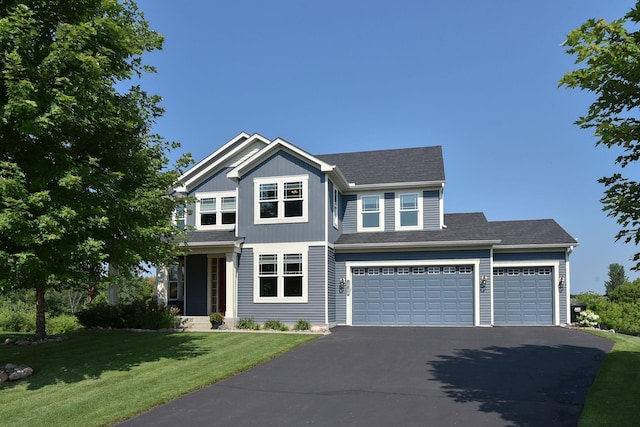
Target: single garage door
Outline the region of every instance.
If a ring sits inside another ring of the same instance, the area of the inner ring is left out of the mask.
[[[493,274],[494,304],[494,325],[553,325],[553,269],[549,267],[526,267],[524,268],[494,268]]]
[[[353,268],[352,273],[352,324],[357,325],[473,325],[474,316],[473,287],[473,266],[417,266],[413,267],[383,267]]]

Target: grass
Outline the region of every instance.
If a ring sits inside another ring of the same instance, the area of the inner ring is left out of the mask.
[[[635,426],[640,424],[640,405],[638,405],[638,396],[640,396],[640,337],[592,331],[595,334],[612,340],[616,343],[601,365],[594,382],[588,392],[584,407],[578,423],[578,427],[625,426]]]
[[[31,346],[13,346],[0,344],[0,366],[10,363],[30,365],[34,370],[34,375],[21,381],[0,383],[0,417],[2,425],[38,426],[43,425],[72,425],[93,426],[108,425],[128,418],[189,392],[214,383],[245,370],[317,337],[309,334],[217,333],[138,333],[122,331],[80,331],[69,335],[69,341]],[[3,343],[5,338],[22,336],[20,334],[0,332],[0,339]]]

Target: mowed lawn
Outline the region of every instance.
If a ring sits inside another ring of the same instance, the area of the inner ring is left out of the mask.
[[[5,338],[21,335],[0,332],[0,366],[8,363],[28,365],[34,369],[34,375],[21,381],[0,383],[0,424],[8,426],[93,426],[108,425],[125,419],[191,391],[204,387],[245,370],[319,336],[312,334],[248,333],[139,333],[123,331],[80,331],[70,335],[66,342],[26,346],[4,345]]]

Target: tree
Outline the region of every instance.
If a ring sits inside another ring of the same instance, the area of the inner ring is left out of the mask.
[[[604,282],[605,288],[605,292],[607,295],[611,295],[611,292],[618,287],[628,281],[628,277],[626,275],[624,270],[624,266],[616,263],[613,263],[609,265],[608,277],[609,275],[609,280]]]
[[[612,290],[610,294],[608,294],[609,298],[612,302],[620,304],[625,303],[636,303],[640,301],[640,278],[632,282],[626,282]]]
[[[640,22],[640,0],[623,18],[610,22],[592,19],[570,33],[565,43],[567,53],[576,57],[576,63],[584,66],[565,74],[560,81],[560,86],[580,89],[596,94],[596,99],[589,107],[587,113],[576,121],[577,125],[585,129],[593,129],[595,135],[598,139],[596,145],[604,145],[609,148],[619,148],[621,154],[614,160],[621,170],[640,159],[640,122],[637,109],[640,104],[640,31],[632,31],[627,28],[629,24],[634,25]],[[628,243],[640,244],[640,183],[617,172],[608,177],[604,177],[599,180],[605,187],[604,196],[601,200],[604,209],[621,227],[615,238]],[[640,252],[632,256],[636,264],[632,269],[640,270]]]
[[[161,49],[163,38],[151,29],[134,2],[110,0],[6,0],[0,3],[0,59],[2,70],[0,87],[0,292],[15,289],[36,289],[36,337],[45,337],[45,290],[85,287],[101,280],[107,263],[122,271],[134,272],[146,262],[167,263],[176,253],[175,235],[180,232],[171,222],[171,212],[181,203],[178,197],[166,194],[189,161],[186,155],[170,168],[166,152],[177,146],[152,133],[151,128],[163,111],[159,104],[160,98],[148,94],[130,80],[156,70],[142,63],[142,53]]]

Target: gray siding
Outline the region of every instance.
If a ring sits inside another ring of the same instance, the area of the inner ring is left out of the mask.
[[[342,197],[344,213],[343,214],[343,233],[353,233],[357,232],[357,195],[347,195]]]
[[[423,191],[423,229],[440,229],[440,207],[439,198],[440,190],[434,190],[430,191]]]
[[[336,323],[336,292],[338,285],[336,281],[335,264],[335,252],[333,248],[328,248],[327,253],[327,263],[328,293],[327,297],[328,299],[328,323]]]
[[[264,243],[289,241],[293,242],[316,241],[324,241],[325,207],[324,209],[325,195],[323,176],[318,170],[288,153],[279,152],[243,176],[239,184],[238,215],[238,235],[246,238],[245,243]],[[308,201],[308,222],[300,223],[266,224],[254,224],[254,211],[256,204],[254,197],[254,178],[278,177],[298,175],[309,175],[307,195]]]
[[[395,193],[384,193],[384,231],[395,231]]]
[[[195,198],[195,194],[201,192],[213,192],[234,191],[236,188],[236,183],[226,177],[229,167],[218,171],[213,175],[205,180],[196,187],[190,191],[188,195]],[[186,207],[189,213],[187,217],[187,225],[195,226],[195,219],[196,203],[191,203]]]
[[[195,316],[208,315],[207,304],[207,262],[208,258],[207,255],[188,255],[186,262],[186,278],[185,315]]]
[[[423,260],[460,260],[462,264],[464,260],[475,259],[480,259],[479,277],[487,275],[487,285],[484,292],[480,292],[479,311],[481,325],[491,325],[491,276],[490,249],[473,250],[433,251],[399,252],[350,253],[336,253],[336,263],[335,267],[336,275],[336,283],[342,277],[346,277],[346,262],[371,261],[400,261]],[[336,320],[338,324],[342,324],[346,323],[346,293],[341,293],[337,292],[335,300],[336,312]]]
[[[253,265],[253,250],[245,247],[239,261],[238,272],[238,317],[242,319],[251,317],[258,323],[263,323],[267,320],[275,319],[291,325],[300,319],[304,319],[313,324],[325,324],[325,286],[326,280],[325,275],[326,267],[325,250],[324,246],[309,247],[308,258],[308,303],[253,303],[254,276]]]

